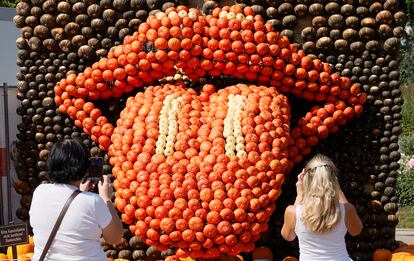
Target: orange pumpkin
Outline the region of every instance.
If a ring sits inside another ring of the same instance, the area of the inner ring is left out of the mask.
[[[288,256],[284,258],[283,261],[297,261],[299,260],[295,257],[291,256]]]
[[[8,256],[6,254],[2,253],[0,253],[0,261],[5,261],[9,260]]]
[[[29,253],[34,251],[34,247],[30,244],[29,243],[27,244],[18,245],[16,246],[17,250],[17,256]],[[7,249],[7,255],[9,259],[12,259],[12,248],[10,245]]]
[[[386,249],[376,249],[373,254],[372,259],[374,261],[388,261],[390,258],[392,254],[391,251],[390,251]]]
[[[414,261],[414,256],[410,255],[403,254],[399,253],[396,253],[392,255],[390,261]]]
[[[265,259],[268,260],[272,260],[273,258],[273,254],[270,248],[266,247],[259,247],[255,249],[252,255],[254,261],[255,260],[261,260]]]
[[[32,259],[32,255],[28,253],[26,254],[18,255],[18,259],[16,260],[21,261],[31,261]]]
[[[28,243],[32,248],[33,250],[34,248],[34,241],[32,236],[29,236],[29,243]]]

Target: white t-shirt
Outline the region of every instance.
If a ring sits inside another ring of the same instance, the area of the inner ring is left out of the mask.
[[[98,241],[104,228],[111,222],[112,217],[105,203],[98,194],[87,192],[82,192],[73,200],[66,213],[46,256],[45,260],[50,261],[106,261],[107,257]],[[34,192],[30,212],[30,223],[33,228],[35,249],[34,254],[33,261],[38,261],[59,214],[65,203],[72,193],[77,189],[75,186],[63,184],[43,184],[38,186]]]

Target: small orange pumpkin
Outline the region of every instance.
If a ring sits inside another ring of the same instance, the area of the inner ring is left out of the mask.
[[[255,249],[252,255],[253,259],[253,260],[260,259],[268,259],[273,260],[273,255],[271,249],[270,249],[267,247],[259,247]]]
[[[373,254],[372,259],[374,261],[388,261],[390,258],[392,254],[392,252],[386,249],[376,249]]]
[[[299,260],[295,257],[291,256],[289,256],[285,257],[282,261],[297,261]]]

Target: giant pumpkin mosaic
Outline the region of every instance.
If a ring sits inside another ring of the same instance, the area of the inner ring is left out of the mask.
[[[145,258],[162,259],[173,254],[183,257],[214,257],[224,253],[235,254],[252,251],[257,246],[266,245],[272,247],[276,258],[295,254],[295,243],[288,245],[278,238],[283,209],[294,197],[294,176],[288,175],[316,150],[330,155],[344,173],[341,179],[343,189],[355,204],[366,225],[362,236],[348,240],[348,249],[355,260],[368,260],[374,248],[395,246],[393,230],[397,221],[394,188],[399,156],[397,144],[401,101],[398,85],[398,61],[395,57],[405,16],[397,10],[397,1],[374,2],[366,1],[339,3],[258,1],[254,0],[219,8],[215,1],[205,1],[200,9],[190,8],[179,1],[163,3],[155,0],[75,1],[19,2],[15,21],[23,36],[17,40],[19,63],[21,67],[18,98],[22,100],[22,106],[17,112],[23,116],[23,123],[19,125],[19,147],[24,148],[18,186],[23,195],[19,216],[26,220],[31,190],[48,177],[44,162],[54,141],[65,138],[81,136],[94,156],[105,155],[108,163],[104,171],[113,173],[116,192],[114,202],[128,228],[122,243],[116,246],[103,245],[108,257],[140,260]]]
[[[215,257],[222,253],[237,254],[242,251],[248,252],[254,250],[254,243],[268,227],[267,223],[275,207],[275,201],[280,194],[285,174],[322,139],[362,111],[366,96],[356,83],[352,85],[350,79],[332,73],[329,65],[306,55],[277,32],[249,7],[242,9],[238,6],[214,9],[212,15],[203,17],[198,10],[179,6],[149,17],[146,23],[141,24],[137,33],[125,38],[124,43],[80,74],[67,76],[55,88],[55,101],[61,112],[66,112],[85,133],[92,135],[92,140],[99,143],[102,149],[107,149],[115,178],[116,199],[115,204],[122,213],[122,219],[138,237],[143,238],[148,245],[154,245],[163,250],[172,245],[178,248],[177,254],[182,257]],[[224,88],[216,93],[214,86],[205,85],[199,95],[181,85],[170,85],[149,87],[128,100],[115,129],[110,125],[105,117],[91,102],[85,103],[85,99],[94,100],[121,95],[161,77],[175,75],[179,68],[193,80],[207,74],[214,76],[223,74],[271,85],[267,87],[241,84]],[[287,99],[280,91],[291,92],[301,97],[326,103],[313,109],[290,131],[290,106]],[[143,51],[143,45],[156,48],[149,52]]]

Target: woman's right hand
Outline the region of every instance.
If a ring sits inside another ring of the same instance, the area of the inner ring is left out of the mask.
[[[101,180],[98,183],[98,189],[100,197],[106,202],[111,200],[113,192],[113,189],[111,184],[110,179],[107,175],[103,175]]]
[[[296,186],[297,194],[294,205],[297,205],[301,203],[303,198],[303,178],[305,174],[303,169],[302,172],[297,176],[298,180],[297,179]]]
[[[296,188],[298,197],[299,195],[302,196],[303,194],[303,184],[304,170],[302,170],[302,172],[298,175],[298,179],[296,183]]]

